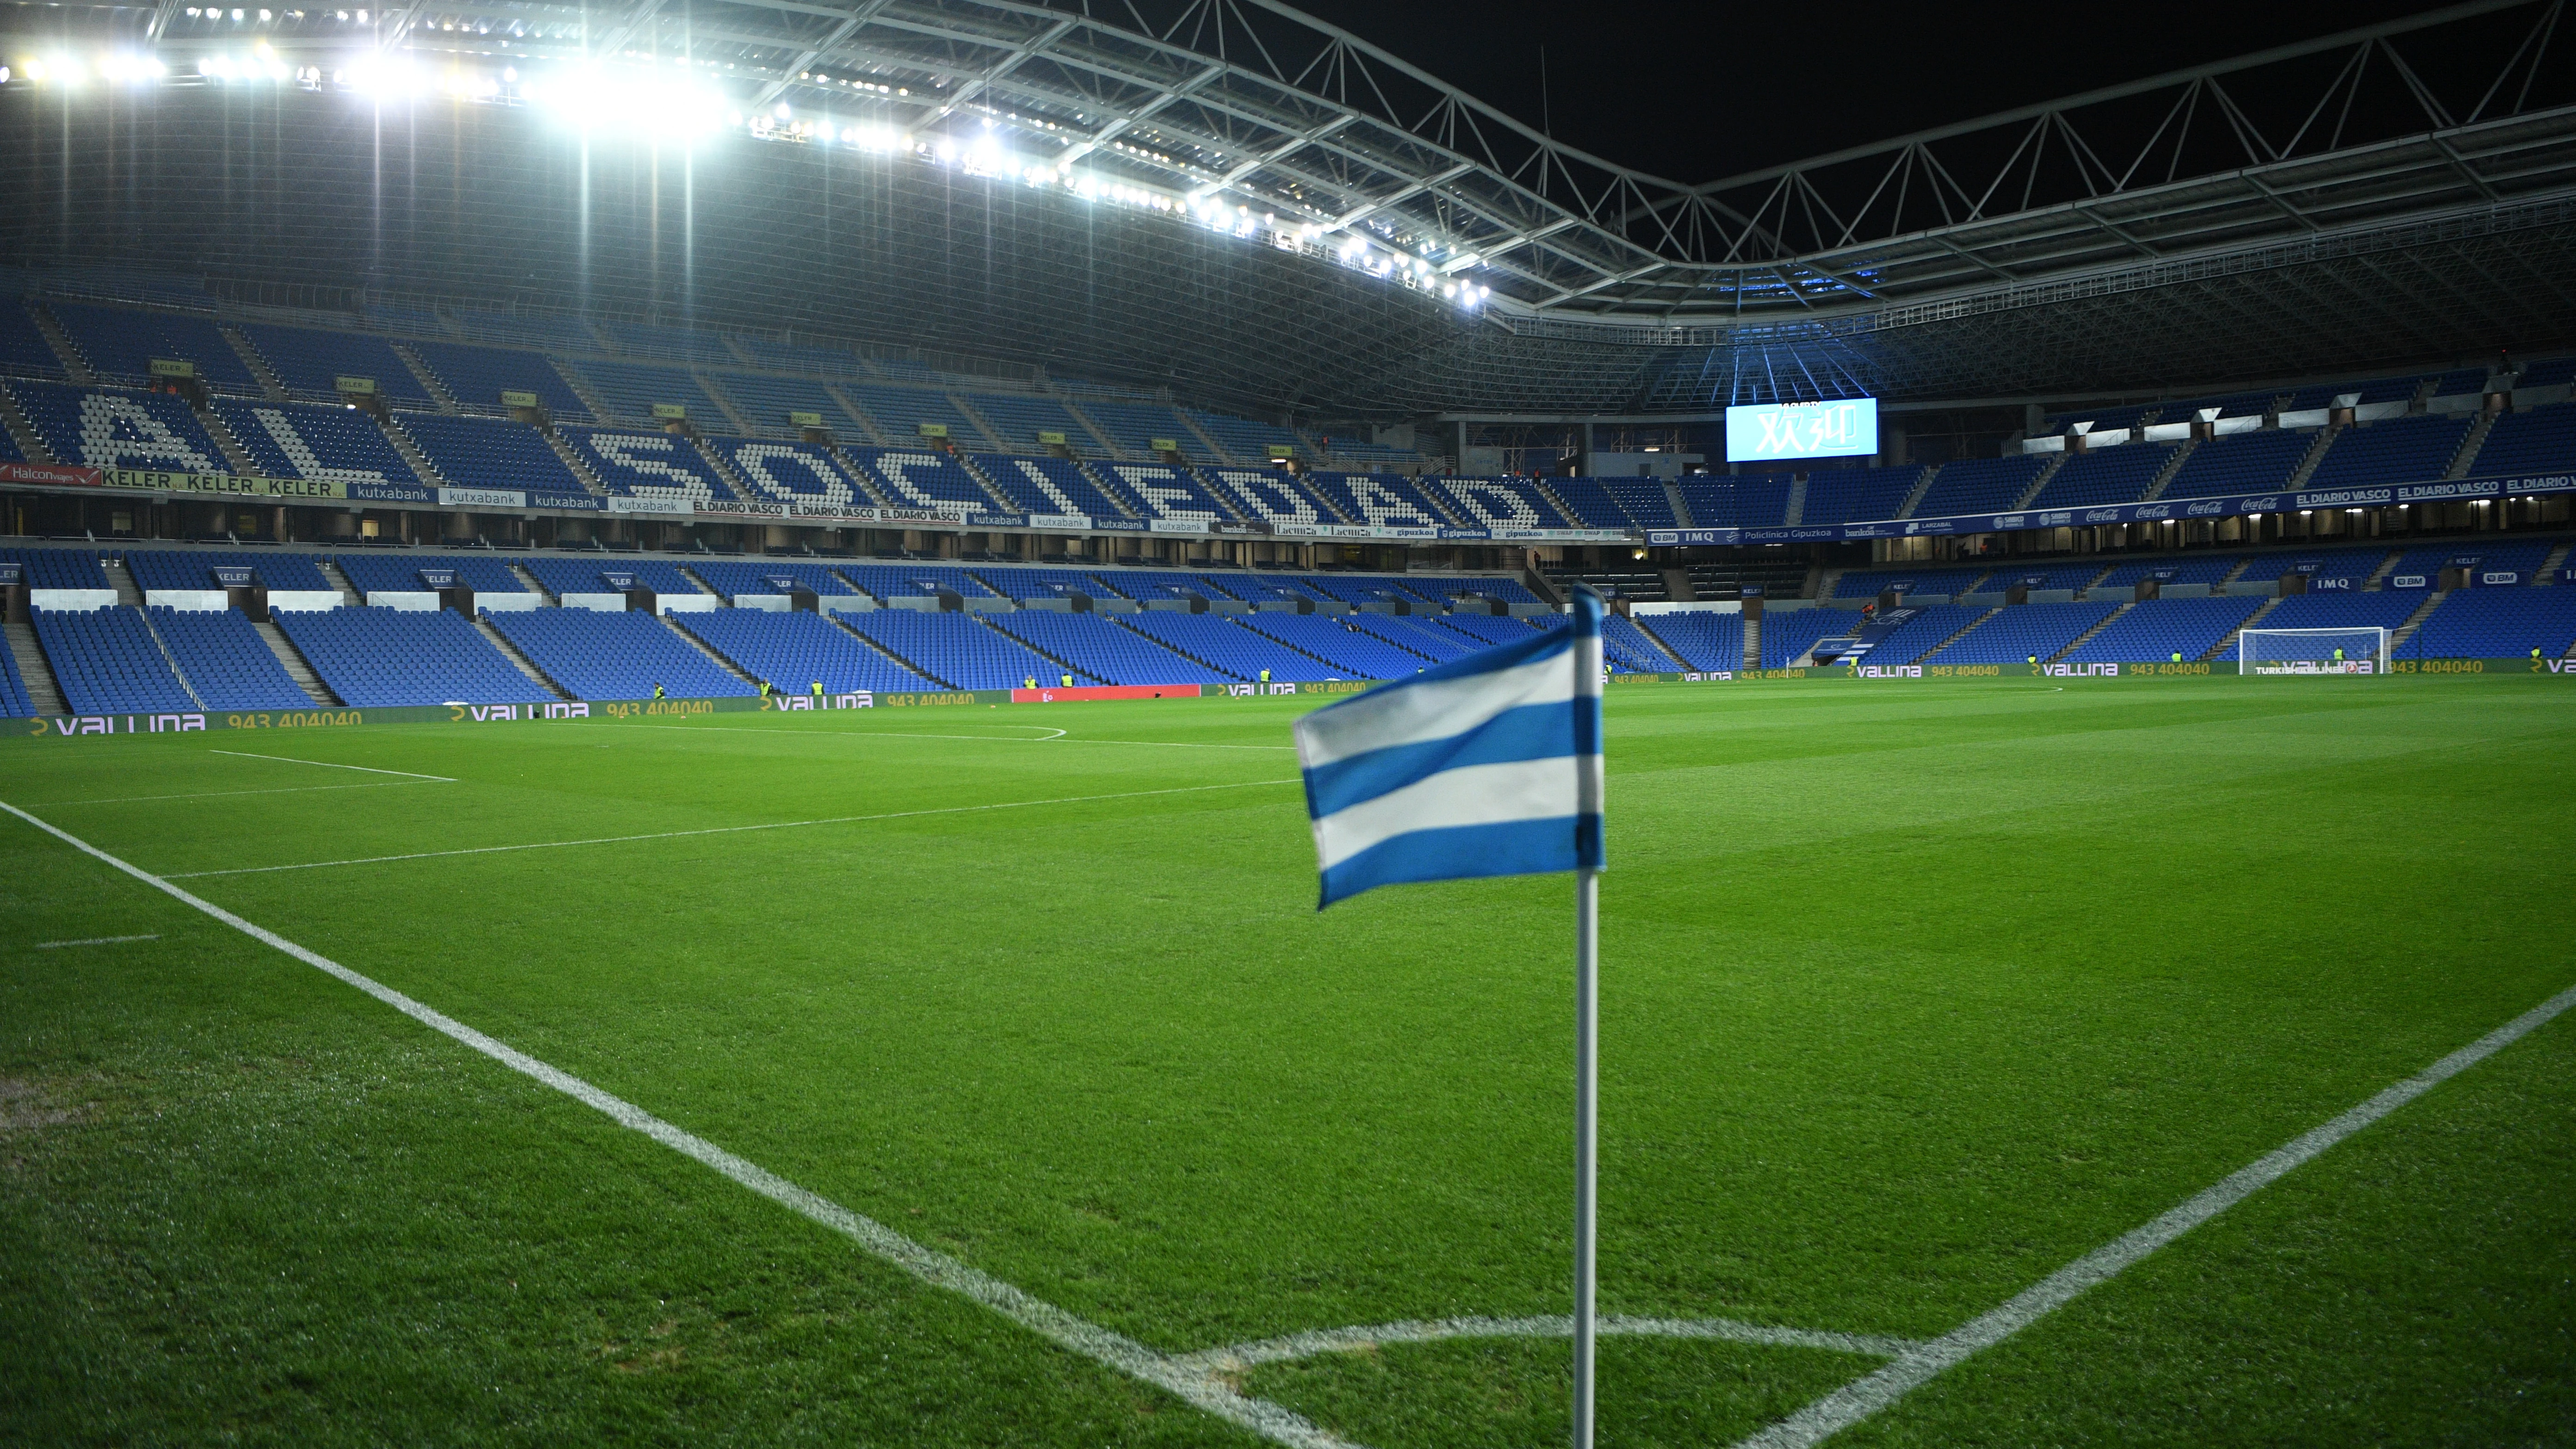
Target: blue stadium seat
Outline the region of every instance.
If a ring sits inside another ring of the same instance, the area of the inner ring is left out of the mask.
[[[2067,655],[2069,663],[2118,662],[2166,662],[2177,651],[2185,662],[2198,660],[2263,605],[2259,597],[2225,597],[2162,599],[2135,604],[2102,631]]]
[[[78,715],[191,712],[199,708],[170,666],[140,610],[125,604],[85,612],[37,609],[31,613],[35,633],[71,713]]]
[[[702,376],[729,397],[754,432],[778,437],[799,437],[799,426],[791,422],[790,415],[798,412],[816,414],[839,441],[866,439],[859,422],[830,392],[820,379],[724,371]]]
[[[822,597],[849,597],[860,592],[824,564],[797,562],[781,558],[749,561],[727,560],[702,560],[693,565],[694,573],[729,602],[745,595],[777,595],[793,593],[793,587],[782,587],[775,581],[784,578]]]
[[[1130,494],[1142,502],[1142,516],[1197,522],[1233,520],[1237,515],[1190,472],[1160,464],[1113,463],[1100,465],[1104,474],[1115,479]]]
[[[256,397],[263,391],[247,365],[210,318],[191,314],[140,311],[55,301],[49,308],[101,381],[143,386],[150,382],[150,363],[158,358],[193,362],[198,379],[212,389]]]
[[[1820,466],[1809,474],[1801,521],[1803,526],[1891,520],[1926,471],[1922,464],[1890,467],[1865,466],[1853,467]]]
[[[760,500],[823,505],[840,508],[874,506],[875,500],[821,447],[798,442],[720,440],[715,447]]]
[[[1942,665],[1995,665],[2027,663],[2034,655],[2041,662],[2048,661],[2121,607],[2117,601],[2048,603],[2006,607],[1954,642],[1928,655],[1923,662]]]
[[[1390,474],[1311,472],[1303,480],[1352,523],[1365,526],[1408,528],[1452,526],[1412,479]]]
[[[863,592],[881,601],[897,597],[933,597],[943,589],[967,597],[998,597],[965,569],[952,564],[837,564],[833,571]]]
[[[66,375],[60,357],[17,299],[0,300],[0,375],[46,379],[60,379]]]
[[[998,440],[1005,448],[1030,454],[1043,451],[1037,435],[1042,432],[1064,433],[1069,447],[1086,450],[1097,450],[1089,431],[1056,400],[1043,396],[978,392],[966,395],[965,401],[1001,434]]]
[[[899,664],[844,629],[816,614],[731,608],[669,617],[756,680],[766,679],[777,692],[802,694],[818,679],[827,693],[932,690],[940,685]]]
[[[1034,514],[1116,518],[1130,516],[1127,509],[1102,492],[1078,464],[1066,459],[1051,457],[996,457],[981,460],[982,468],[1018,509]]]
[[[36,712],[15,659],[13,650],[0,649],[0,718],[33,718]]]
[[[1855,570],[1844,573],[1838,580],[1832,596],[1841,599],[1874,599],[1895,585],[1908,585],[1900,593],[1909,594],[1951,596],[1966,591],[1988,572],[1983,569],[1930,568],[1916,569],[1886,567],[1872,570]]]
[[[871,483],[893,506],[926,509],[952,516],[996,511],[996,503],[954,457],[928,450],[847,448],[843,453],[866,472]]]
[[[1970,606],[1938,605],[1923,608],[1877,641],[1857,662],[1875,666],[1915,665],[1949,638],[1983,617],[1987,610]]]
[[[2349,579],[2349,589],[2357,591],[2391,551],[2384,546],[2321,548],[2315,551],[2282,551],[2256,555],[2248,561],[2243,573],[2229,583],[2230,592],[2254,592],[2264,585],[2275,585],[2282,574],[2296,570],[2310,573],[2311,585]],[[2155,568],[2155,563],[2134,566],[2142,571]],[[2115,579],[2129,573],[2128,567],[2114,573]],[[2315,565],[2309,569],[2300,569],[2302,564]]]
[[[1259,680],[1266,669],[1272,682],[1299,682],[1358,677],[1349,667],[1322,662],[1283,643],[1271,635],[1222,615],[1152,611],[1116,616],[1114,620],[1164,646],[1239,680]]]
[[[378,395],[396,403],[424,408],[434,406],[433,397],[386,339],[370,335],[261,324],[243,324],[240,330],[262,356],[292,397],[322,403],[338,401],[337,381],[343,377],[362,377],[374,380]]]
[[[2169,482],[2162,496],[2175,499],[2253,494],[2283,488],[2316,439],[2314,433],[2269,429],[2209,438],[2200,442]]]
[[[564,428],[557,430],[611,494],[653,500],[685,512],[695,503],[732,499],[735,495],[717,476],[687,437],[667,433],[602,429]]]
[[[1234,510],[1247,518],[1275,524],[1314,525],[1336,523],[1335,515],[1302,486],[1295,476],[1281,469],[1236,468],[1193,469],[1195,475],[1212,492],[1225,496]]]
[[[1339,617],[1271,612],[1241,616],[1242,624],[1323,662],[1343,678],[1376,679],[1405,679],[1440,662],[1427,653],[1402,648]]]
[[[1178,443],[1180,456],[1192,462],[1217,462],[1171,408],[1155,404],[1083,397],[1079,404],[1123,455],[1137,459],[1151,459],[1156,456],[1151,444],[1157,439]]]
[[[84,548],[0,547],[0,561],[14,561],[23,565],[23,580],[31,589],[104,589],[110,586],[97,550]]]
[[[686,576],[677,565],[666,560],[584,555],[580,556],[537,556],[517,560],[535,576],[548,592],[559,596],[570,593],[598,594],[624,592],[605,578],[610,573],[632,576],[635,586],[651,590],[660,595],[705,597],[710,592]]]
[[[2350,428],[2339,435],[2302,487],[2309,492],[2441,480],[2473,422],[2461,415],[2430,414],[2390,419]]]
[[[2395,592],[2439,587],[2443,570],[2456,567],[2472,569],[2474,586],[2490,586],[2487,576],[2510,574],[2518,576],[2509,581],[2498,578],[2495,583],[2537,584],[2540,570],[2555,545],[2550,541],[2526,543],[2501,542],[2488,538],[2467,539],[2409,549],[2390,566],[2384,587]]]
[[[1850,611],[1811,608],[1792,611],[1766,611],[1759,630],[1762,665],[1766,668],[1784,668],[1822,639],[1843,633],[1859,622]]]
[[[100,468],[226,473],[231,471],[221,452],[182,399],[172,394],[99,390],[30,381],[15,381],[8,385],[26,417],[59,463]]]
[[[1745,622],[1743,614],[1693,611],[1659,614],[1643,619],[1642,624],[1671,652],[1677,655],[1689,669],[1699,671],[1739,671],[1743,666]]]
[[[449,610],[420,612],[374,607],[276,613],[275,621],[325,684],[347,704],[360,709],[464,703],[481,705],[550,703],[555,697],[528,679],[463,617]]]
[[[382,483],[420,487],[421,481],[371,417],[353,408],[216,399],[212,409],[264,476],[355,483]]]
[[[2523,659],[2536,647],[2546,659],[2563,659],[2576,644],[2576,586],[2544,588],[2473,588],[2447,593],[2415,633],[2395,649],[2398,659],[2470,658],[2487,659]]]
[[[1527,480],[1512,478],[1445,478],[1436,480],[1436,487],[1453,503],[1453,509],[1475,527],[1536,528],[1561,529],[1579,526],[1571,522]]]
[[[989,621],[1049,658],[1061,660],[1081,677],[1076,683],[1095,681],[1115,685],[1216,684],[1229,682],[1228,677],[1171,651],[1131,629],[1122,628],[1101,614],[1023,610],[991,616]]]
[[[720,405],[701,388],[691,374],[682,368],[608,361],[595,358],[585,358],[565,364],[577,372],[610,418],[648,424],[656,422],[655,404],[677,404],[701,431],[732,432],[734,427]]]
[[[2576,405],[2558,404],[2503,415],[2497,419],[2472,464],[2470,476],[2490,478],[2543,474],[2560,474],[2576,471]]]
[[[589,492],[534,427],[512,421],[405,412],[394,419],[446,481],[461,487],[500,489],[587,497]]]
[[[728,673],[675,633],[662,619],[642,611],[600,612],[579,608],[544,608],[488,614],[490,623],[561,688],[584,700],[649,700],[658,684],[670,698],[746,697],[757,693],[755,687]]]
[[[234,610],[179,610],[155,608],[148,611],[152,625],[183,676],[207,709],[222,711],[271,711],[315,708],[315,701],[289,676],[280,660],[244,614]]]
[[[144,590],[211,590],[222,586],[213,571],[218,568],[246,568],[252,571],[252,582],[272,590],[307,592],[332,591],[334,587],[319,570],[317,556],[287,551],[222,551],[203,549],[151,548],[129,550],[123,558],[138,587]]]
[[[423,341],[409,344],[413,352],[430,368],[462,408],[488,415],[507,415],[500,396],[511,391],[535,393],[553,419],[576,421],[590,418],[590,410],[546,358],[537,353],[452,343]]]
[[[510,560],[486,554],[429,554],[407,552],[395,553],[357,552],[335,555],[334,562],[363,596],[379,592],[424,592],[433,587],[421,577],[421,570],[445,570],[453,573],[455,581],[473,590],[477,595],[530,593],[528,586],[511,571]]]
[[[2134,502],[2140,499],[2157,474],[2172,460],[2175,449],[2170,445],[2133,443],[2080,454],[2068,459],[2029,506],[2034,509],[2064,509]]]
[[[1911,516],[1929,518],[2005,511],[2013,506],[2052,456],[2043,453],[1987,459],[1959,460],[1943,464]]]
[[[1061,667],[1031,651],[1021,642],[980,622],[976,614],[887,609],[839,616],[840,620],[919,672],[953,688],[987,690],[1021,688],[1033,679],[1042,685],[1058,685]]]
[[[899,448],[924,446],[920,426],[925,423],[945,428],[947,438],[960,448],[981,450],[986,444],[980,429],[941,391],[844,382],[841,391],[869,416],[889,445]]]

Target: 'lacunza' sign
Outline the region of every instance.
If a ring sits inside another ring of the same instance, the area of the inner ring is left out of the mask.
[[[1820,457],[1874,455],[1878,450],[1876,399],[1857,398],[1805,403],[1729,406],[1726,412],[1728,461],[1797,460]]]

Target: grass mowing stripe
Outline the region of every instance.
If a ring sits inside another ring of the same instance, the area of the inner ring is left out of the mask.
[[[2571,987],[2514,1020],[2259,1159],[2141,1227],[2067,1265],[2001,1305],[1738,1443],[1735,1449],[1805,1449],[1889,1407],[1948,1368],[2008,1338],[2342,1141],[2576,1006],[2576,987]]]
[[[252,753],[215,749],[209,753],[235,757],[257,759],[381,774],[407,776],[417,779],[455,784],[452,778],[403,771]]]
[[[436,777],[417,780],[399,780],[350,784],[295,787],[277,787],[248,790],[204,792],[135,797],[119,797],[51,802],[50,808],[72,805],[97,805],[292,793],[398,787],[412,783],[457,782]]]
[[[1294,752],[1294,746],[1205,742],[1139,741],[1071,737],[1066,730],[1054,729],[1051,734],[1031,737],[934,734],[855,729],[832,732],[826,737],[835,740],[855,738],[888,738],[1040,743],[1095,744],[1165,748],[1193,748],[1280,751]],[[658,725],[647,724],[627,727],[691,731],[739,732],[776,735],[777,731],[739,726]],[[1017,728],[1052,728],[1033,726],[1010,726]]]
[[[788,1181],[583,1080],[525,1054],[381,983],[246,920],[2,800],[0,808],[65,843],[250,937],[360,990],[447,1037],[574,1099],[820,1225],[830,1228],[923,1281],[964,1295],[1063,1347],[1173,1394],[1186,1402],[1292,1449],[1353,1449],[1343,1441],[1281,1406],[1240,1394],[1211,1374],[1083,1319]]]
[[[683,830],[573,840],[478,847],[318,862],[172,873],[167,880],[265,873],[447,857],[818,826],[965,813],[973,813],[1269,785],[1300,784],[1300,780],[1272,780],[1168,788],[1107,794],[985,804]]]
[[[37,943],[34,948],[41,950],[114,944],[157,940],[162,938],[158,933],[103,937],[74,940],[62,940]]]

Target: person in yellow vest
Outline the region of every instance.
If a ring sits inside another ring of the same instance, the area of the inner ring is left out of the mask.
[[[759,683],[759,694],[764,703],[768,702],[771,698],[773,691],[771,683],[764,678]]]
[[[820,680],[816,679],[811,682],[810,692],[813,698],[820,700],[824,694],[824,686]]]
[[[2034,653],[2027,657],[2028,664],[2035,667],[2039,661]]]
[[[1259,671],[1259,681],[1265,684],[1272,681],[1271,669],[1264,668]]]
[[[1062,687],[1067,688],[1073,687],[1074,683],[1074,676],[1070,673],[1066,673],[1061,676]]]
[[[2338,663],[2345,662],[2346,657],[2345,651],[2341,646],[2337,646],[2333,651],[2333,660]]]
[[[1026,676],[1024,680],[1024,687],[1033,690],[1037,688],[1035,677],[1033,676]]]
[[[2175,664],[2182,662],[2182,654],[2178,651],[2174,651],[2170,657],[2170,661]]]
[[[658,700],[666,698],[664,686],[657,681],[653,686],[652,693],[652,698]]]

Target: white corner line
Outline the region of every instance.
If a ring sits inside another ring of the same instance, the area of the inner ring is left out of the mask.
[[[1270,780],[1165,788],[1084,796],[936,808],[592,838],[466,848],[314,862],[171,873],[161,878],[170,880],[267,873],[460,856],[582,846],[879,821],[963,813],[975,813],[1271,785],[1300,784],[1301,780]]]
[[[1734,1449],[1806,1449],[1892,1405],[1953,1365],[2003,1341],[2368,1126],[2576,1006],[2576,988],[2572,986],[2496,1030],[2260,1158],[2137,1229],[2071,1263],[1992,1310],[1898,1357],[1886,1366],[1808,1404],[1798,1412],[1740,1441]]]
[[[589,1107],[813,1222],[848,1237],[866,1251],[931,1285],[960,1294],[1070,1351],[1169,1393],[1208,1413],[1293,1449],[1360,1449],[1280,1405],[1238,1393],[1218,1377],[1074,1315],[786,1180],[585,1081],[506,1045],[350,968],[298,945],[88,843],[5,801],[0,808],[63,842],[244,934],[362,991],[437,1032]]]
[[[1175,1362],[1211,1373],[1239,1373],[1252,1367],[1392,1343],[1426,1343],[1457,1339],[1524,1338],[1572,1338],[1574,1322],[1569,1314],[1516,1318],[1465,1317],[1313,1331],[1199,1351],[1178,1357]],[[1677,1319],[1608,1315],[1596,1321],[1598,1335],[1717,1340],[1765,1346],[1818,1349],[1893,1359],[1922,1351],[1929,1346],[1919,1341],[1887,1336],[1783,1328],[1719,1318]]]
[[[158,933],[148,934],[115,936],[74,940],[63,940],[37,943],[33,949],[43,950],[63,948],[95,946],[157,940],[161,938]]]
[[[210,753],[235,757],[257,759],[406,777],[414,779],[456,784],[456,779],[419,773],[269,755],[218,749],[211,749]]]

